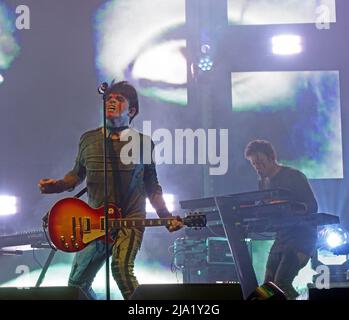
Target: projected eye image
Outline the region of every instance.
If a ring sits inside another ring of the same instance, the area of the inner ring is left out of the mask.
[[[95,17],[96,43],[97,54],[96,63],[101,79],[112,79],[116,77],[120,79],[126,79],[139,84],[140,94],[164,101],[182,105],[187,105],[186,74],[186,60],[183,53],[186,43],[182,29],[185,22],[185,0],[114,0],[106,3],[103,7],[99,9]]]
[[[232,103],[235,122],[233,128],[242,137],[246,136],[252,139],[259,138],[270,140],[275,145],[280,163],[298,168],[310,178],[315,179],[330,179],[343,178],[343,168],[339,79],[339,71],[303,71],[301,72],[262,72],[232,73]]]
[[[0,84],[4,81],[4,77],[1,72],[9,68],[12,62],[19,53],[19,47],[13,34],[15,29],[14,25],[15,17],[10,15],[5,5],[0,3]]]
[[[332,23],[336,21],[335,0],[252,0],[228,0],[228,19],[230,24],[235,25],[251,25],[274,24],[305,23],[313,23],[327,21]]]

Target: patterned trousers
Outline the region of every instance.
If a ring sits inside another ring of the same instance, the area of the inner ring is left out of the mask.
[[[110,245],[111,265],[112,274],[125,300],[129,299],[138,285],[138,282],[134,274],[134,262],[137,254],[141,246],[143,236],[143,232],[134,228],[129,229],[123,228],[117,233],[114,245]],[[80,287],[90,299],[96,299],[96,296],[91,286],[97,273],[104,264],[105,260],[105,243],[101,240],[96,240],[91,243],[83,250],[77,253],[74,258],[70,275],[69,277],[68,286]]]

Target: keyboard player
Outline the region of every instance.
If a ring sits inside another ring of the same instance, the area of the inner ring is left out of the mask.
[[[311,257],[315,252],[317,237],[317,229],[313,226],[302,225],[295,227],[286,227],[277,232],[275,240],[268,257],[265,276],[265,282],[271,281],[275,283],[284,290],[289,299],[294,299],[299,295],[292,285],[294,279],[302,268],[305,267]],[[317,201],[306,177],[302,172],[293,168],[281,165],[277,161],[277,156],[273,146],[269,141],[263,140],[253,140],[245,147],[245,157],[250,163],[257,173],[259,178],[259,190],[276,189],[284,189],[289,190],[293,198],[292,200],[303,203],[306,207],[306,214],[316,213],[318,208]]]

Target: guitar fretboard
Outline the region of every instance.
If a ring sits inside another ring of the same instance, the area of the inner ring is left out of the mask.
[[[151,219],[139,219],[135,218],[133,219],[116,219],[118,220],[111,219],[109,220],[109,224],[111,228],[113,228],[118,229],[123,227],[127,228],[134,227],[147,227],[166,226],[171,224],[172,219],[163,218]],[[104,226],[105,225],[104,220],[102,217],[101,222],[102,226]]]

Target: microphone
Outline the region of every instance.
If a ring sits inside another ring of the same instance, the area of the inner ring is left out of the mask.
[[[106,90],[107,90],[109,85],[108,84],[107,82],[103,82],[97,89],[97,92],[100,94],[105,94]]]

